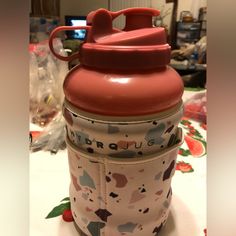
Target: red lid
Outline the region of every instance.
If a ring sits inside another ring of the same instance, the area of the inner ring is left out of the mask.
[[[116,12],[110,12],[104,9],[101,9],[90,13],[87,18],[88,25],[91,25],[91,29],[88,32],[86,42],[82,46],[80,50],[80,60],[81,64],[98,68],[127,69],[138,68],[148,69],[163,66],[169,63],[170,59],[170,47],[166,42],[166,36],[164,28],[158,27],[152,27],[152,16],[159,15],[159,11],[157,10],[146,8],[131,8]],[[126,18],[126,23],[125,28],[121,31],[112,27],[112,20],[121,14],[125,14]]]
[[[180,102],[183,91],[183,84],[179,75],[172,69],[166,66],[170,60],[170,47],[166,41],[166,36],[164,28],[152,26],[152,16],[159,15],[159,11],[148,8],[131,8],[116,12],[112,12],[102,9],[92,12],[87,17],[87,26],[83,27],[60,27],[53,31],[49,40],[49,45],[54,55],[63,60],[71,60],[78,57],[82,66],[75,67],[67,76],[64,85],[64,90],[67,100],[80,109],[98,114],[120,116],[145,115],[165,110],[174,106]],[[52,45],[52,40],[56,33],[61,30],[72,30],[82,28],[87,30],[86,41],[82,44],[78,53],[68,57],[63,57],[55,52]],[[123,13],[126,17],[126,24],[123,30],[114,29],[112,26],[112,20]]]

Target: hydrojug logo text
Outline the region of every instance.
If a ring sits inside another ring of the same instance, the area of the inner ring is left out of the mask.
[[[117,150],[119,149],[128,150],[130,146],[131,147],[137,149],[141,149],[146,143],[146,146],[152,146],[156,144],[155,139],[153,138],[145,141],[145,143],[141,141],[138,142],[133,140],[120,140],[116,142],[105,142],[98,140],[100,141],[93,139],[93,140],[88,137],[88,135],[79,131],[80,132],[74,132],[71,130],[70,129],[69,134],[70,138],[72,142],[78,145],[84,145],[89,146],[100,149],[108,148],[111,150]]]

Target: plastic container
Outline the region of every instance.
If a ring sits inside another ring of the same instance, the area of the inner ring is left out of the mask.
[[[182,102],[183,82],[175,70],[168,66],[170,59],[170,47],[166,42],[165,28],[152,27],[152,17],[159,14],[158,10],[146,8],[131,8],[116,12],[112,12],[102,9],[90,13],[87,17],[87,26],[77,27],[59,27],[52,32],[49,42],[50,47],[55,56],[63,60],[68,61],[79,58],[80,64],[72,69],[65,78],[64,86],[65,100],[63,107],[63,112],[67,126],[67,145],[71,179],[70,192],[71,206],[77,228],[87,236],[106,236],[131,235],[140,236],[157,234],[167,219],[171,193],[170,189],[171,179],[174,172],[178,147],[181,143],[178,126],[183,112]],[[53,39],[61,30],[87,29],[87,36],[78,53],[67,57],[59,55],[53,48]],[[122,14],[126,15],[126,25],[123,30],[113,29],[112,20]]]

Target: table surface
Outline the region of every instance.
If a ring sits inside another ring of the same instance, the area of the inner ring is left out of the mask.
[[[56,155],[52,155],[48,152],[44,151],[39,151],[34,153],[30,153],[30,236],[78,236],[78,233],[75,229],[73,223],[64,222],[61,216],[48,219],[44,219],[55,206],[59,205],[61,200],[69,196],[69,186],[70,180],[68,163],[66,150],[61,150]],[[181,147],[180,151],[177,158],[177,165],[175,174],[172,180],[172,184],[173,196],[169,216],[166,224],[159,236],[204,236],[204,230],[206,227],[206,154],[199,157],[193,157],[189,148],[185,141]],[[192,120],[187,120],[192,123],[189,125],[194,128],[201,140],[205,143],[206,137],[206,131],[199,123]],[[189,127],[183,123],[179,125],[183,128],[185,136],[189,134]],[[195,92],[185,92],[184,99],[192,96]]]

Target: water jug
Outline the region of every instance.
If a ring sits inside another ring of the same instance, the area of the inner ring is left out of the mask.
[[[167,43],[164,28],[152,26],[152,17],[160,14],[158,10],[147,8],[130,8],[116,12],[112,12],[105,9],[99,9],[88,14],[86,26],[62,26],[55,29],[50,35],[49,44],[52,53],[61,60],[70,61],[74,59],[79,59],[80,63],[68,72],[63,87],[65,95],[65,100],[63,106],[63,114],[66,121],[66,136],[71,183],[69,188],[72,211],[76,227],[81,235],[92,236],[117,236],[123,235],[142,236],[157,235],[166,222],[169,212],[172,193],[171,188],[171,179],[175,171],[175,166],[178,149],[182,139],[182,133],[178,125],[183,113],[182,97],[183,91],[183,83],[177,72],[168,65],[170,60],[170,47]],[[69,56],[63,56],[53,48],[53,40],[59,31],[86,29],[86,39],[81,45],[79,51]],[[112,26],[112,21],[121,14],[125,14],[126,20],[124,30],[117,29]]]

